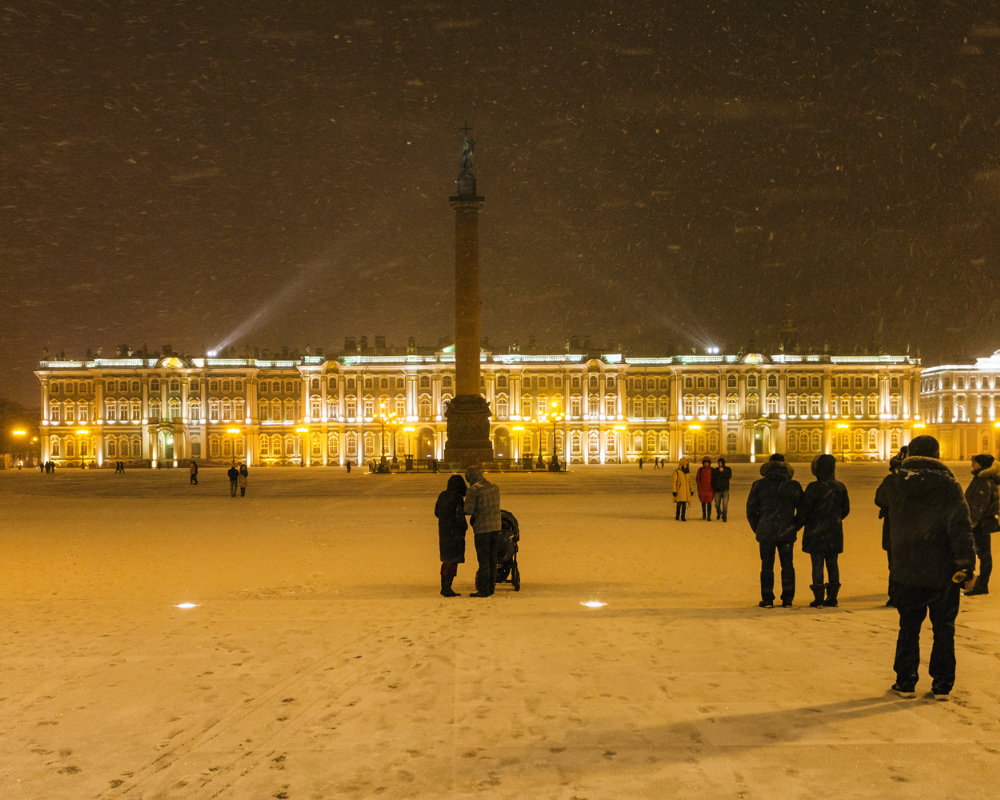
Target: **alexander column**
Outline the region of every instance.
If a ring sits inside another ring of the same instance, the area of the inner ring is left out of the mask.
[[[464,467],[493,460],[494,456],[490,439],[490,408],[480,390],[480,310],[479,287],[478,213],[484,204],[484,197],[477,195],[476,179],[472,172],[475,142],[469,135],[470,130],[467,125],[463,129],[460,170],[456,183],[457,194],[448,200],[455,213],[455,349],[456,395],[449,404],[446,414],[447,424],[447,438],[444,461],[460,463]]]

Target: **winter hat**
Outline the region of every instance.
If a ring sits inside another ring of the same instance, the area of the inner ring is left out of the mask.
[[[823,480],[834,477],[836,465],[836,459],[833,455],[827,454],[822,454],[815,459],[812,465],[812,472],[818,479]]]
[[[704,464],[706,463],[711,464],[711,458],[707,455],[703,457],[702,462]]]
[[[465,476],[470,485],[474,484],[483,479],[483,473],[480,467],[473,465],[466,469]]]
[[[785,460],[783,455],[779,453],[775,453],[770,456],[769,461],[773,461],[782,462]]]
[[[993,456],[988,454],[981,454],[974,456],[972,460],[976,462],[982,469],[987,469],[992,466],[995,460]]]
[[[937,459],[940,455],[940,449],[938,441],[933,436],[927,435],[922,435],[915,438],[910,442],[908,453],[910,457],[919,456]]]
[[[719,457],[717,463],[721,465],[725,465],[727,463],[726,462],[725,458],[721,457]]]

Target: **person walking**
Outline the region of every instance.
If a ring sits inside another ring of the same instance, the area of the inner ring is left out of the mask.
[[[241,463],[239,469],[238,485],[239,485],[241,497],[245,496],[247,485],[248,473],[248,469],[245,463]]]
[[[724,457],[719,457],[717,467],[712,470],[712,485],[717,519],[727,523],[730,485],[733,470],[727,466]]]
[[[230,481],[231,497],[236,497],[237,483],[240,476],[239,471],[234,464],[230,468],[227,473]]]
[[[447,598],[461,596],[452,590],[452,583],[457,574],[458,563],[465,563],[466,534],[468,527],[465,519],[464,500],[467,490],[466,483],[460,475],[452,475],[448,480],[446,490],[440,493],[435,506],[435,515],[438,520],[439,548],[441,562],[441,595]]]
[[[349,474],[351,473],[352,463],[350,459],[346,459],[346,473]]]
[[[812,461],[811,470],[816,479],[806,487],[796,513],[796,530],[803,527],[802,551],[810,555],[812,564],[812,590],[815,598],[809,605],[814,608],[837,606],[840,583],[838,557],[843,551],[843,528],[842,521],[850,512],[849,496],[846,486],[835,478],[836,457],[825,453]],[[828,581],[824,583],[824,565]]]
[[[702,465],[697,472],[695,480],[698,494],[702,509],[702,520],[711,521],[711,516],[713,496],[712,481],[712,470],[710,457],[704,456],[702,461]]]
[[[641,471],[642,470],[644,461],[642,457],[641,456],[638,460],[638,467]]]
[[[198,465],[193,459],[190,463],[189,471],[190,475],[190,485],[198,485]]]
[[[955,622],[959,609],[962,584],[971,589],[975,576],[976,554],[968,505],[961,487],[951,470],[941,462],[938,442],[933,436],[921,435],[910,441],[908,456],[896,471],[886,477],[876,491],[876,503],[888,512],[891,547],[891,572],[895,585],[899,624],[894,663],[896,680],[891,689],[902,697],[913,698],[918,680],[920,628],[929,611],[933,634],[933,642],[929,665],[933,697],[947,701],[955,681],[956,661],[954,644]]]
[[[1000,511],[1000,494],[997,489],[1000,482],[1000,464],[996,463],[994,457],[988,454],[973,456],[973,479],[964,494],[970,511],[970,519],[976,549],[980,564],[980,570],[975,585],[964,596],[989,595],[988,585],[992,570],[991,537],[992,533],[1000,529],[998,518]]]
[[[782,455],[775,453],[760,468],[761,478],[754,482],[749,493],[746,507],[747,519],[759,545],[761,564],[760,579],[761,595],[760,608],[772,608],[774,604],[774,564],[776,552],[780,562],[781,572],[781,607],[792,607],[795,591],[795,578],[793,558],[794,544],[796,540],[795,514],[802,495],[801,484],[793,479],[794,471],[791,466],[785,463]]]
[[[501,528],[500,497],[499,488],[485,478],[482,469],[478,466],[471,466],[466,470],[465,477],[469,484],[464,503],[464,514],[470,518],[474,533],[474,541],[478,563],[475,581],[477,591],[469,596],[476,597],[489,597],[494,593],[497,574],[497,562],[499,539]]]
[[[682,458],[672,477],[672,487],[673,497],[676,505],[675,520],[686,521],[686,508],[694,491],[688,459]]]

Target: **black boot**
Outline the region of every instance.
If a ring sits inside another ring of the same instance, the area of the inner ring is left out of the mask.
[[[455,576],[445,576],[441,575],[441,595],[445,597],[452,597],[461,596],[460,594],[453,591],[452,588],[452,583]]]
[[[841,584],[831,584],[826,584],[826,590],[827,596],[825,602],[822,604],[828,607],[838,607],[838,595]]]
[[[826,586],[825,584],[815,584],[810,586],[814,594],[814,600],[810,603],[810,607],[817,608],[824,606],[824,598]]]

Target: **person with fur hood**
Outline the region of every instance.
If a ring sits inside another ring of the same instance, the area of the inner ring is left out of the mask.
[[[451,475],[448,480],[446,490],[439,495],[435,507],[435,515],[438,520],[441,587],[441,596],[450,597],[461,596],[452,589],[453,581],[457,574],[458,563],[465,563],[466,534],[468,527],[465,517],[464,500],[467,493],[466,483],[460,475]]]
[[[968,505],[961,487],[951,470],[941,461],[938,441],[932,436],[922,434],[909,443],[909,454],[897,471],[886,477],[876,491],[876,505],[887,510],[891,543],[891,576],[895,584],[899,625],[894,664],[896,680],[891,689],[903,697],[914,698],[920,658],[919,642],[921,625],[929,612],[933,633],[933,643],[928,671],[932,679],[932,695],[939,700],[947,700],[955,681],[955,622],[959,609],[962,585],[973,588],[976,554]]]
[[[785,463],[783,455],[775,453],[760,468],[761,478],[753,483],[747,501],[747,519],[759,545],[761,563],[760,582],[762,599],[758,606],[771,609],[774,604],[774,560],[777,552],[781,568],[782,607],[792,607],[795,590],[795,577],[793,559],[794,544],[797,538],[796,511],[802,496],[801,484],[793,479],[794,471],[791,466]]]
[[[1000,464],[996,463],[994,457],[988,454],[982,454],[972,457],[973,479],[964,494],[969,508],[975,546],[980,563],[980,571],[976,582],[972,589],[964,593],[966,597],[989,594],[988,584],[992,569],[991,534],[999,530],[998,514],[1000,514],[1000,493],[997,488],[1000,483]]]
[[[694,492],[688,458],[682,458],[673,474],[672,481],[673,498],[676,504],[675,520],[686,521],[686,511],[688,503]]]
[[[814,608],[837,606],[840,583],[838,557],[843,551],[843,531],[842,520],[848,516],[850,509],[848,492],[844,484],[835,479],[836,457],[825,453],[812,461],[811,470],[816,479],[806,487],[796,513],[796,529],[803,528],[802,551],[810,555],[812,563],[812,590],[815,598],[809,605]],[[824,583],[824,565],[829,582]]]
[[[702,509],[702,520],[711,521],[712,502],[714,495],[712,485],[712,475],[711,458],[707,455],[702,458],[702,465],[696,473],[696,482],[697,490]]]

